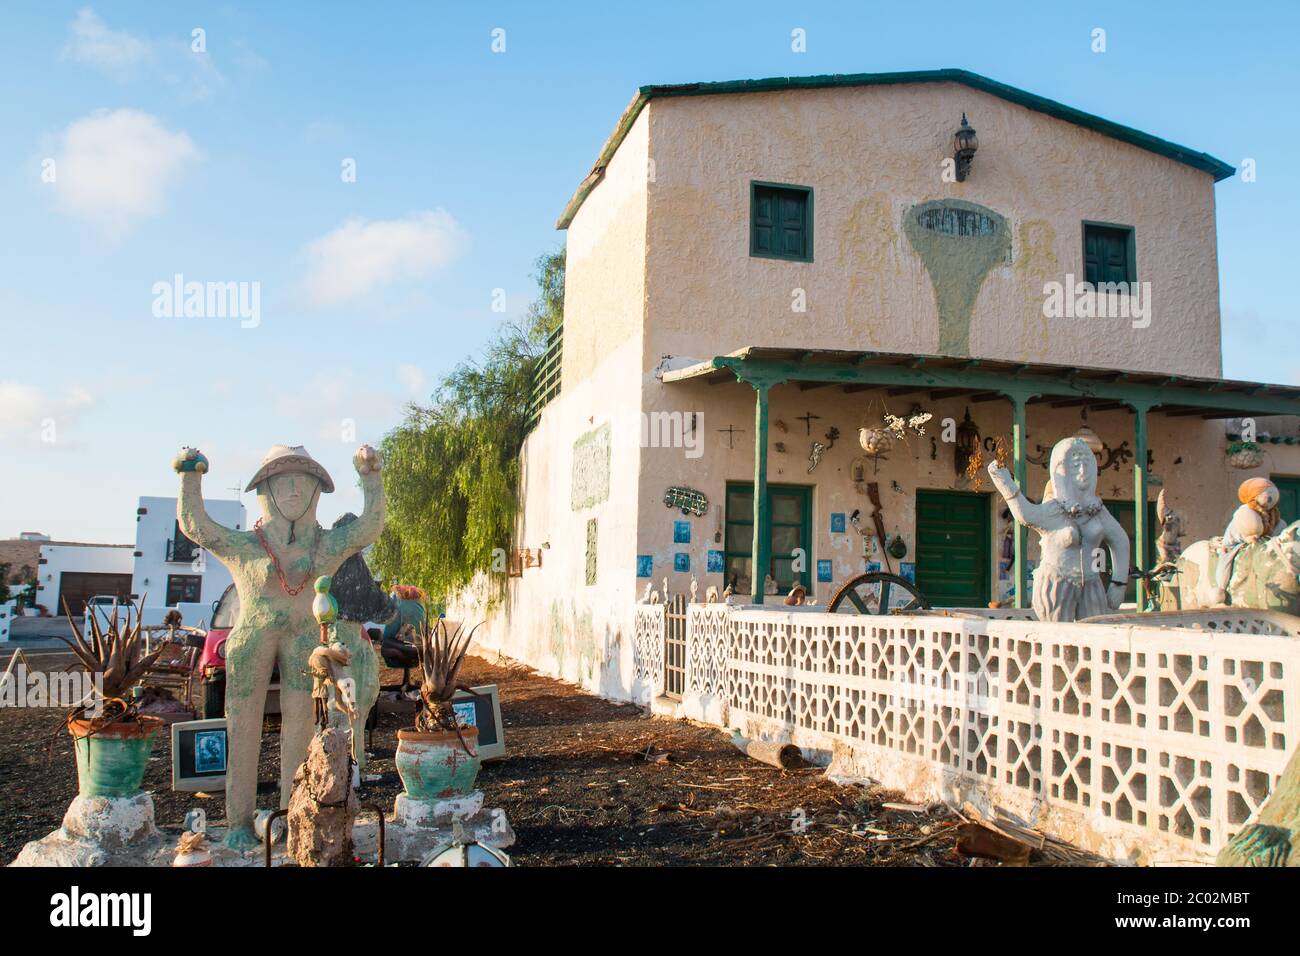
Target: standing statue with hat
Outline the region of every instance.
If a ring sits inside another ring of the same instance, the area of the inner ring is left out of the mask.
[[[226,778],[227,846],[238,849],[258,846],[253,827],[263,711],[272,672],[278,661],[281,680],[281,808],[287,807],[295,771],[305,758],[315,725],[309,661],[318,644],[319,627],[312,614],[313,584],[321,575],[331,575],[350,557],[378,539],[386,515],[379,454],[372,446],[361,446],[353,458],[364,496],[363,514],[354,521],[325,531],[318,522],[316,512],[320,494],[335,491],[329,473],[302,447],[277,445],[270,450],[245,490],[256,492],[261,515],[250,530],[231,529],[217,523],[205,512],[200,482],[209,464],[197,449],[184,448],[172,464],[182,478],[176,515],[182,532],[229,568],[241,601],[241,615],[226,644],[226,704],[230,752]]]

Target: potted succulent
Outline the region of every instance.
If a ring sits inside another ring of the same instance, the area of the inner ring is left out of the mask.
[[[120,626],[116,607],[105,627],[96,615],[89,616],[90,639],[77,627],[65,604],[75,641],[62,638],[88,672],[100,681],[94,701],[84,701],[68,713],[65,725],[74,742],[81,797],[128,797],[140,792],[144,774],[157,734],[163,723],[159,718],[139,714],[131,694],[164,648],[145,654],[139,612],[128,605],[125,624]]]
[[[458,681],[459,671],[478,625],[467,632],[462,624],[451,631],[444,620],[428,614],[415,635],[422,675],[420,706],[414,728],[399,730],[395,763],[408,797],[426,801],[447,799],[472,792],[481,763],[477,750],[478,728],[465,725],[453,709],[451,700],[459,689],[474,694],[469,687]]]

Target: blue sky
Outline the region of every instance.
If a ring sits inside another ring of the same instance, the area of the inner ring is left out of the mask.
[[[0,306],[5,360],[0,375],[0,538],[31,529],[82,541],[132,541],[136,496],[175,493],[170,458],[181,444],[198,445],[213,459],[206,493],[229,498],[273,442],[305,443],[331,471],[340,490],[321,505],[323,520],[360,505],[349,457],[359,441],[375,442],[443,371],[480,346],[503,317],[518,316],[532,296],[532,261],[564,240],[552,225],[639,84],[825,73],[963,67],[1215,155],[1234,165],[1253,157],[1258,181],[1228,180],[1216,187],[1226,376],[1300,384],[1292,278],[1300,207],[1296,4],[1263,2],[1235,9],[1207,3],[872,3],[426,4],[6,3],[0,13]],[[260,284],[260,319],[155,316],[155,285],[180,273],[188,280]],[[794,28],[806,30],[807,53],[790,51]],[[1106,53],[1090,51],[1095,27],[1106,29]],[[504,29],[505,52],[493,52],[493,31]],[[192,51],[194,29],[202,29],[206,52]],[[355,160],[355,183],[342,179],[346,159]]]

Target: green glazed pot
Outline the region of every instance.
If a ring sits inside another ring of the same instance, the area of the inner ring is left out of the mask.
[[[80,797],[127,797],[141,792],[143,778],[154,744],[154,739],[163,722],[155,717],[139,717],[136,721],[110,724],[92,730],[92,722],[81,718],[69,721],[68,728],[73,738],[77,761]]]
[[[478,729],[469,726],[460,731],[471,752],[465,750],[455,732],[424,733],[413,730],[399,730],[395,762],[407,796],[419,800],[439,800],[466,795],[472,791],[482,762],[477,752]]]

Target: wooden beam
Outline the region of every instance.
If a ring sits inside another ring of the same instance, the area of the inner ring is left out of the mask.
[[[800,391],[808,391],[836,384],[832,382],[801,382],[797,384]]]
[[[948,389],[931,390],[929,398],[933,401],[935,401],[950,397],[967,393],[968,389],[954,388]]]
[[[887,395],[891,397],[895,397],[929,390],[924,386],[905,386],[903,387],[888,388]]]
[[[980,392],[970,396],[969,401],[972,403],[980,403],[997,400],[1004,400],[1005,396],[997,392]]]
[[[856,383],[844,385],[842,389],[845,394],[852,394],[864,391],[868,391],[876,389],[877,385]]]

